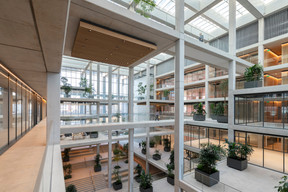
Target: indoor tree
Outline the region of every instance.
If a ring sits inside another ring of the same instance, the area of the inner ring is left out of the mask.
[[[155,6],[156,8],[156,4],[155,0],[133,0],[134,2],[135,7],[136,11],[137,12],[142,15],[146,17],[149,17],[149,13],[154,10]],[[138,5],[140,5],[140,9],[136,9],[137,4]]]

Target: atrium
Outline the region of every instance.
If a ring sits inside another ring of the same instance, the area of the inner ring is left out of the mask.
[[[0,192],[110,192],[114,191],[131,192],[272,192],[288,192],[288,0],[48,0],[10,0],[0,2],[0,174]]]

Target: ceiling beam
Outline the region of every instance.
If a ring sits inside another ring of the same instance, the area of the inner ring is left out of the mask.
[[[258,19],[262,18],[263,16],[263,15],[256,7],[251,4],[253,3],[251,3],[247,0],[239,0],[241,1],[237,1],[245,8],[254,16]]]
[[[200,10],[196,10],[198,11],[192,16],[186,20],[185,20],[184,24],[186,25],[187,24],[191,21],[198,17],[199,16],[203,15],[203,14],[214,6],[218,4],[218,3],[222,1],[223,0],[215,0],[202,7],[201,8]],[[187,3],[186,4],[187,6]]]

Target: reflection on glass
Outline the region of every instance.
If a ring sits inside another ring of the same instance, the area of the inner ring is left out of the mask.
[[[220,137],[219,136],[219,129],[209,128],[209,143],[216,144],[214,145],[218,145],[220,144],[219,141]]]
[[[264,127],[277,127],[281,128],[283,127],[282,120],[282,94],[269,94],[271,95],[266,95],[266,97],[264,97]]]
[[[264,135],[264,167],[283,172],[283,137],[269,136]]]
[[[261,134],[257,134],[247,133],[247,144],[251,145],[253,147],[254,151],[250,157],[250,161],[248,162],[261,166],[263,166],[263,138]]]

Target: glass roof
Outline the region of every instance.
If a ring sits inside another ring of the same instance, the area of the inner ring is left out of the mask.
[[[205,32],[210,33],[219,28],[217,25],[204,18],[201,16],[198,17],[190,22],[189,23],[193,26]]]
[[[222,1],[213,7],[212,8],[215,12],[223,17],[228,20],[229,16],[229,0],[224,0]],[[249,13],[247,9],[244,8],[241,4],[236,1],[236,18],[238,18]]]
[[[264,2],[264,4],[268,4],[273,1],[275,0],[260,0]]]

